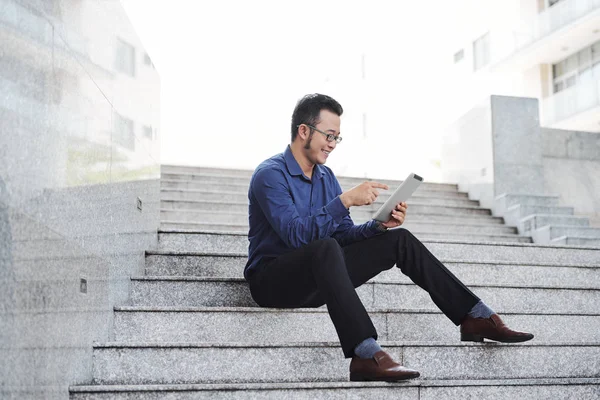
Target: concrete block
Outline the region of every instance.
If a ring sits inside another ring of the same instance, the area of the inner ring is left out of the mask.
[[[130,304],[144,306],[186,306],[199,307],[203,306],[248,307],[257,306],[252,299],[246,282],[240,279],[198,278],[186,277],[161,278],[148,277],[132,279]],[[577,288],[569,289],[545,287],[503,287],[471,285],[470,289],[491,307],[501,309],[507,312],[537,312],[570,313],[575,312],[594,313],[600,301],[600,289],[591,288],[587,289]],[[438,310],[424,290],[411,283],[389,282],[369,282],[356,289],[365,306],[383,309]]]
[[[175,210],[161,209],[161,220],[172,222],[187,222],[191,221],[216,223],[217,222],[230,223],[242,220],[245,221],[248,219],[247,210],[247,206],[238,206],[217,205],[198,210],[193,210],[181,209]],[[465,215],[469,216],[476,215],[487,216],[491,215],[491,210],[472,207],[452,207],[421,205],[413,203],[410,206],[411,215],[430,214],[455,215]],[[372,218],[374,211],[351,210],[350,215],[353,220],[357,223],[366,222]]]
[[[405,382],[396,384],[369,382],[362,383],[356,382],[313,382],[309,383],[241,384],[192,384],[170,385],[105,385],[72,387],[71,398],[75,400],[124,399],[132,400],[163,399],[169,400],[180,399],[248,399],[266,400],[271,399],[301,400],[305,399],[342,400],[356,400],[368,398],[391,398],[402,400],[418,400],[419,394],[418,384]]]
[[[182,255],[169,254],[149,253],[146,257],[146,265],[145,274],[151,276],[187,276],[220,277],[224,278],[233,277],[238,278],[243,276],[243,271],[247,261],[247,255],[204,255],[200,254],[196,255]]]
[[[505,193],[498,196],[494,199],[494,215],[498,215],[500,216],[504,215],[509,207],[516,205],[521,205],[526,206],[530,205],[535,206],[539,206],[554,207],[559,205],[559,197],[555,196],[518,194]]]
[[[572,216],[575,210],[571,207],[557,207],[535,206],[514,205],[514,206],[509,207],[504,215],[504,219],[509,226],[518,226],[521,219],[522,219],[535,214],[554,215]]]
[[[584,227],[564,226],[556,224],[552,224],[550,227],[550,237],[553,238],[564,236],[571,236],[583,238],[600,239],[600,228],[588,227]]]
[[[538,265],[516,264],[509,262],[453,262],[442,259],[443,264],[454,273],[462,281],[468,285],[474,284],[479,285],[492,284],[507,286],[527,286],[534,282],[545,287],[557,287],[600,288],[600,268],[591,266],[563,266],[559,264],[544,264]],[[248,257],[243,254],[226,256],[202,254],[192,255],[172,255],[155,253],[147,255],[146,264],[146,274],[152,276],[185,276],[227,278],[241,278]],[[371,280],[375,282],[410,282],[409,278],[402,274],[398,268],[393,268],[380,274]]]
[[[600,254],[597,250],[591,249],[548,246],[521,243],[507,244],[500,244],[480,242],[462,242],[450,240],[423,240],[424,245],[438,258],[449,261],[484,262],[506,262],[526,264],[538,264],[543,263],[555,265],[560,264],[565,266],[574,265],[591,265],[596,266],[600,264]],[[202,236],[201,240],[206,240],[206,246],[203,252],[216,253],[247,253],[247,234],[197,233]]]
[[[561,245],[574,246],[597,247],[600,247],[600,239],[581,238],[577,237],[568,237],[564,236],[551,240],[551,244]]]
[[[512,241],[530,243],[530,238],[517,235],[511,232],[514,228],[497,225],[464,225],[458,226],[454,230],[452,225],[432,224],[416,224],[406,223],[405,228],[409,230],[417,237],[422,239],[428,237],[452,239],[487,240],[500,242],[505,241]],[[205,244],[200,233],[180,231],[179,233],[160,233],[159,248],[162,251],[192,252],[203,251]],[[237,232],[240,236],[247,235],[247,230],[239,230]],[[228,226],[221,227],[224,231]]]
[[[344,360],[338,344],[314,343],[287,345],[199,344],[172,344],[154,345],[146,343],[130,344],[113,343],[94,347],[94,384],[170,384],[195,383],[287,382],[347,381],[348,377],[348,361]],[[381,342],[382,346],[396,359],[401,360],[405,366],[419,370],[426,379],[516,379],[539,378],[596,378],[600,360],[600,346],[591,344],[553,344],[543,343],[515,345],[447,344],[406,344]]]
[[[161,190],[191,190],[210,191],[208,190],[217,191],[230,192],[245,193],[247,194],[249,186],[249,182],[240,183],[208,182],[173,179],[161,179]]]
[[[561,313],[573,313],[579,311],[585,313],[595,313],[595,305],[600,299],[600,289],[570,289],[521,287],[521,288],[482,286],[471,285],[470,289],[493,309],[497,308],[509,312],[521,312],[542,313],[546,312]],[[372,306],[377,308],[438,310],[425,291],[412,284],[373,284],[374,295],[373,293],[374,302]]]
[[[180,201],[185,203],[190,202],[214,202],[237,203],[248,204],[248,190],[236,192],[216,191],[210,187],[208,190],[185,190],[163,189],[161,192],[161,203],[163,208],[186,208],[177,204],[173,205],[171,203]],[[412,202],[436,205],[463,206],[479,206],[479,201],[470,200],[465,196],[459,196],[459,193],[448,192],[441,195],[434,191],[430,191],[412,195],[410,201]],[[387,200],[391,196],[391,192],[381,192],[374,205],[368,208],[377,208]]]
[[[403,359],[404,363],[423,372],[432,378],[459,379],[499,379],[528,378],[567,378],[596,377],[599,365],[600,348],[595,345],[585,346],[579,346],[574,344],[562,346],[556,345],[549,346],[545,343],[538,342],[534,345],[520,346],[486,345],[482,346],[465,346],[460,348],[441,348],[434,345],[414,346],[408,346],[404,348]],[[431,370],[431,365],[435,365],[435,371]]]
[[[237,255],[241,253],[247,254],[248,250],[248,241],[247,232],[243,233],[220,233],[216,232],[212,233],[208,232],[198,233],[186,233],[180,232],[178,233],[159,233],[159,248],[162,250],[173,250],[181,252],[190,252],[201,251],[204,253],[221,253],[228,254],[232,253]]]
[[[169,182],[169,184],[161,187],[172,187],[176,182],[181,183],[185,182],[189,183],[202,182],[203,185],[210,184],[214,187],[220,187],[221,184],[238,186],[249,185],[250,178],[232,175],[206,174],[188,174],[184,173],[178,174],[162,173],[162,182]],[[418,190],[434,191],[439,192],[454,192],[458,191],[458,186],[454,184],[450,184],[423,182],[420,186]],[[349,189],[371,179],[365,178],[355,178],[337,177],[341,187],[345,190]],[[398,187],[403,181],[385,180],[377,180],[378,182],[386,184],[391,187]],[[194,185],[183,185],[189,189],[194,188]]]
[[[257,308],[221,308],[151,307],[118,307],[115,313],[115,340],[121,342],[193,342],[262,343],[335,341],[339,338],[325,308],[284,310]],[[459,329],[441,313],[421,311],[391,311],[372,309],[368,313],[377,329],[379,341],[428,342],[460,342]],[[600,340],[600,318],[596,315],[543,314],[539,315],[502,313],[503,320],[511,327],[534,333],[536,341],[549,342],[570,342],[575,336],[577,342],[596,343]],[[566,325],[572,329],[563,329]]]
[[[499,243],[531,243],[532,241],[530,237],[519,236],[515,235],[495,235],[473,234],[463,233],[441,232],[417,232],[413,231],[412,233],[421,240],[436,239],[449,239],[454,240],[475,241]]]
[[[578,227],[589,227],[589,218],[566,215],[555,215],[533,214],[520,220],[517,228],[522,235],[530,235],[533,230],[549,225],[558,225]]]
[[[252,175],[254,171],[249,169],[235,169],[223,168],[201,167],[190,166],[168,165],[163,164],[161,167],[161,174],[201,174],[213,175],[236,176],[244,177],[249,179]]]
[[[393,398],[401,400],[421,400],[460,398],[487,399],[501,400],[553,398],[567,399],[594,399],[600,394],[599,378],[582,378],[562,379],[551,379],[487,380],[424,380],[410,381],[393,384],[378,382],[357,383],[353,382],[266,384],[193,384],[171,385],[117,385],[79,386],[71,387],[71,400],[105,400],[110,399],[131,400],[163,399],[168,400],[181,399],[188,400],[220,398],[229,400],[246,399],[284,399],[297,400],[301,399],[354,400],[370,398]]]
[[[225,232],[242,232],[247,234],[248,230],[248,222],[241,215],[228,222],[226,216],[220,219],[214,218],[212,222],[190,221],[185,222],[181,221],[171,221],[163,219],[161,223],[161,230],[194,230],[199,231],[203,230]],[[424,215],[414,215],[412,207],[405,223],[430,223],[451,224],[455,226],[466,224],[486,225],[490,224],[501,225],[504,223],[502,218],[483,215],[438,215],[434,214]],[[353,220],[357,225],[360,221],[353,216]],[[363,218],[365,223],[370,218]]]

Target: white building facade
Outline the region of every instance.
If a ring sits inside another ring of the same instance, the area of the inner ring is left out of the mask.
[[[481,8],[472,21],[465,21],[462,33],[455,48],[451,78],[452,82],[452,92],[456,94],[450,113],[455,119],[466,113],[483,98],[492,94],[536,98],[540,100],[540,124],[545,127],[594,132],[600,132],[600,0],[504,0],[480,2],[474,5]]]

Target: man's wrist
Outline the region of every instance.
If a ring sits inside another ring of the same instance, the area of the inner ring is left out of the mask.
[[[339,195],[340,200],[346,209],[349,209],[351,206],[348,199],[346,194],[344,193],[343,193]]]

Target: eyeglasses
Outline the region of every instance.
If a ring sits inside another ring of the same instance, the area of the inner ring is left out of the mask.
[[[320,130],[310,125],[306,124],[301,124],[296,126],[299,127],[302,125],[305,125],[312,129],[313,129],[322,134],[325,136],[327,141],[330,142],[334,141],[339,144],[342,140],[342,137],[327,133]]]

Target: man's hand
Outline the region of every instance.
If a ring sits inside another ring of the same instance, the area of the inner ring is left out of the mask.
[[[390,219],[387,222],[380,224],[388,229],[397,227],[402,225],[405,219],[408,206],[406,202],[402,202],[397,204],[395,208],[392,212]]]
[[[367,181],[341,194],[340,199],[346,208],[348,209],[353,206],[360,206],[369,205],[375,202],[379,194],[378,188],[387,190],[390,188],[386,185],[377,182]]]

